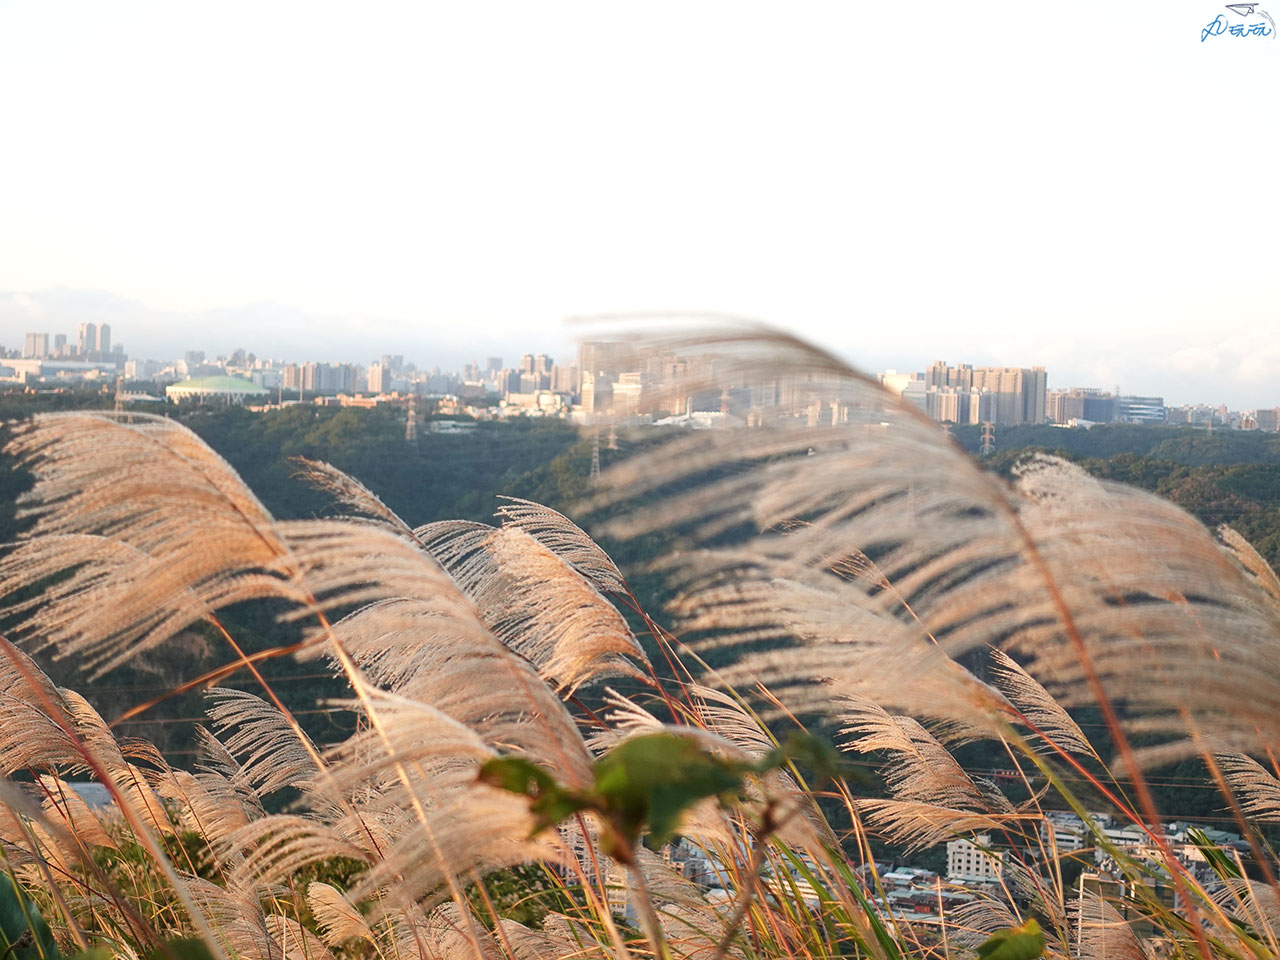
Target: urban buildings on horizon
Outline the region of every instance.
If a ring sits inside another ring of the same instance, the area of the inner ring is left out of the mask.
[[[550,416],[586,421],[604,417],[623,421],[666,415],[668,422],[702,426],[748,419],[753,409],[782,403],[814,425],[835,422],[844,414],[830,406],[821,409],[799,396],[779,397],[775,383],[689,390],[679,395],[657,395],[657,384],[674,381],[712,383],[713,363],[703,357],[642,356],[626,341],[583,342],[573,363],[557,363],[551,355],[526,353],[509,365],[498,355],[475,360],[458,370],[420,369],[400,355],[387,354],[370,363],[286,362],[262,358],[242,349],[211,359],[196,349],[171,362],[129,359],[120,343],[113,343],[110,324],[80,323],[73,342],[66,334],[27,333],[21,351],[0,349],[0,381],[40,390],[73,384],[182,383],[174,397],[224,399],[233,393],[239,402],[324,402],[373,405],[381,398],[422,398],[440,415],[467,413],[477,417]],[[1233,410],[1224,405],[1166,405],[1162,397],[1128,395],[1095,387],[1050,388],[1045,367],[994,367],[937,361],[918,373],[883,372],[878,378],[885,388],[912,403],[940,424],[1010,426],[1030,424],[1088,427],[1098,423],[1175,424],[1280,432],[1280,407]],[[254,389],[228,391],[228,376]]]

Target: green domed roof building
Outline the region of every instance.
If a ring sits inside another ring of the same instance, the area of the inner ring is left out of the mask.
[[[270,391],[242,378],[227,376],[209,376],[190,379],[169,385],[166,389],[166,397],[175,401],[192,400],[218,400],[229,403],[242,403],[248,400],[255,400],[269,395]]]

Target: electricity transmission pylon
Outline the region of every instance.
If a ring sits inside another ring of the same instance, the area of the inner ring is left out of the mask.
[[[980,451],[983,456],[988,456],[995,452],[995,430],[993,422],[987,421],[982,423],[981,444]]]
[[[411,395],[408,410],[406,422],[405,436],[406,442],[413,443],[417,441],[417,424],[416,395]]]

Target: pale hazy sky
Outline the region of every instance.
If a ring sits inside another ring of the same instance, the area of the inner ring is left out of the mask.
[[[0,343],[15,344],[26,329],[70,329],[40,290],[101,290],[148,307],[114,326],[135,356],[189,346],[368,360],[385,351],[434,360],[518,349],[565,351],[565,315],[684,308],[742,313],[795,329],[866,365],[920,366],[932,358],[1049,366],[1051,386],[1089,384],[1246,406],[1280,404],[1280,38],[1200,36],[1222,4],[1187,0],[1084,4],[560,2],[413,4],[0,2]],[[291,310],[213,312],[261,302]]]

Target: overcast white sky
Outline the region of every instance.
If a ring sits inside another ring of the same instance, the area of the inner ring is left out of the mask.
[[[182,346],[361,361],[396,351],[428,364],[520,349],[566,351],[566,315],[678,308],[742,313],[797,330],[867,366],[919,367],[932,358],[1049,366],[1050,386],[1090,384],[1247,407],[1280,403],[1280,196],[1280,38],[1200,36],[1222,4],[1187,0],[1103,4],[559,2],[413,4],[1,2],[0,29],[0,342],[17,345],[25,329],[71,330],[88,294],[48,296],[49,288],[102,291],[146,307],[124,307],[114,333],[136,355],[169,356]],[[290,309],[230,310],[264,302]]]

